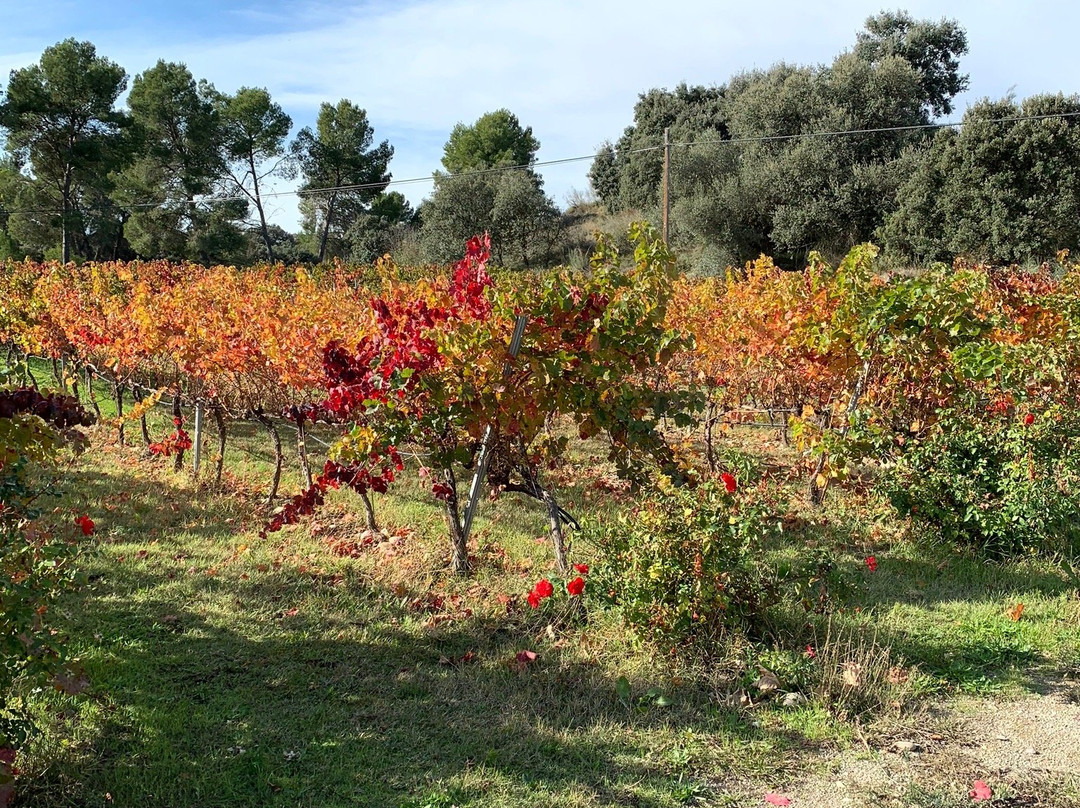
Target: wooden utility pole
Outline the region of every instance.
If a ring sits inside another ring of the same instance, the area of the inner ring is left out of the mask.
[[[670,152],[671,146],[669,133],[670,129],[666,127],[664,131],[664,149],[662,190],[663,202],[662,238],[666,247],[669,243],[670,193]]]

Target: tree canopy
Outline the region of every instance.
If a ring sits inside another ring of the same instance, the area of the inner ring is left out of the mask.
[[[919,130],[896,131],[897,127],[920,127],[951,108],[952,97],[967,86],[967,77],[959,73],[959,57],[967,50],[966,35],[955,21],[915,21],[905,13],[885,13],[869,18],[854,47],[827,65],[778,64],[768,69],[742,72],[715,88],[680,85],[673,91],[655,89],[641,95],[634,109],[634,122],[614,145],[604,145],[589,172],[594,190],[610,210],[635,209],[655,216],[660,194],[663,132],[666,127],[677,144],[672,157],[673,227],[679,244],[699,253],[699,266],[717,268],[765,253],[799,264],[813,248],[838,253],[873,236],[896,203],[896,192],[929,135]],[[853,133],[821,137],[827,133]]]
[[[226,94],[179,63],[159,60],[129,81],[126,71],[87,42],[68,39],[45,49],[37,63],[12,71],[0,100],[0,256],[68,259],[158,258],[241,265],[266,260],[321,262],[334,257],[366,262],[394,250],[411,261],[456,259],[468,237],[488,231],[493,261],[508,267],[535,267],[581,255],[593,246],[597,229],[613,232],[632,219],[660,220],[664,132],[670,132],[671,242],[685,267],[712,273],[768,253],[785,266],[798,266],[815,250],[836,258],[858,243],[876,240],[896,261],[948,260],[958,253],[998,261],[1042,261],[1062,249],[1080,249],[1080,185],[1075,181],[1077,96],[1065,94],[982,100],[966,110],[963,128],[935,131],[935,122],[952,113],[970,78],[960,69],[969,38],[959,22],[886,10],[867,18],[847,49],[823,64],[784,62],[702,82],[644,90],[636,100],[631,125],[600,145],[587,174],[595,198],[562,213],[546,192],[536,164],[540,141],[515,113],[502,107],[451,128],[431,192],[415,211],[400,192],[389,192],[394,146],[378,139],[365,107],[347,98],[320,104],[316,118],[292,137],[293,119],[265,88],[244,87]],[[296,198],[301,216],[300,233],[290,233],[272,222],[285,196]],[[298,187],[268,186],[299,175]],[[1036,115],[1037,121],[995,121]]]
[[[321,104],[315,131],[306,126],[301,130],[292,144],[292,151],[304,181],[300,190],[310,192],[305,198],[305,229],[318,235],[318,262],[325,259],[330,233],[344,234],[369,205],[387,186],[391,178],[388,168],[394,149],[386,140],[373,147],[374,132],[365,111],[345,98],[336,105]]]
[[[97,54],[93,44],[69,39],[46,49],[38,63],[11,73],[4,102],[0,109],[0,122],[7,131],[7,147],[19,165],[28,165],[32,171],[32,181],[25,184],[17,198],[23,211],[15,213],[13,228],[26,240],[59,240],[62,260],[69,260],[73,242],[84,252],[95,252],[103,233],[116,229],[115,213],[107,201],[112,185],[109,173],[122,165],[130,152],[130,116],[113,108],[128,82],[123,67]],[[100,238],[93,244],[95,234]]]
[[[518,268],[532,267],[548,256],[559,229],[559,212],[552,200],[543,193],[543,181],[531,168],[539,143],[533,135],[531,127],[523,128],[517,117],[507,110],[501,109],[481,116],[472,126],[456,125],[444,148],[443,164],[452,174],[435,173],[435,190],[420,211],[423,223],[421,236],[425,254],[432,261],[445,262],[460,254],[465,242],[476,233],[488,232],[491,237],[492,256],[497,264]],[[487,173],[483,170],[499,167],[509,170]]]
[[[483,115],[471,125],[459,123],[454,127],[444,148],[443,165],[449,173],[459,173],[503,166],[527,166],[533,163],[540,144],[533,134],[531,127],[523,128],[517,116],[503,108]]]
[[[224,133],[224,150],[228,163],[227,173],[237,191],[247,197],[256,208],[259,227],[268,260],[274,263],[275,257],[260,184],[275,174],[288,176],[291,168],[287,160],[286,140],[292,125],[292,119],[271,97],[267,89],[243,87],[233,96],[217,95],[217,108],[221,116]]]
[[[916,261],[950,261],[957,254],[1001,263],[1051,260],[1059,250],[1080,247],[1080,117],[1080,95],[1036,95],[1019,103],[1011,99],[979,102],[966,112],[961,129],[938,130],[927,153],[900,185],[897,208],[888,216],[880,235],[887,249],[900,258]],[[1072,116],[1030,120],[1003,120],[1062,114]]]

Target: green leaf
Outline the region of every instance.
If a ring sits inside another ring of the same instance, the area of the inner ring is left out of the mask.
[[[617,679],[615,687],[617,695],[619,699],[625,706],[629,706],[631,698],[631,687],[627,677],[621,676]]]

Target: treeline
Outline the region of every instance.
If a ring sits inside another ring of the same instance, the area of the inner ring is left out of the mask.
[[[1061,94],[978,102],[965,112],[961,128],[928,126],[953,113],[954,97],[968,87],[968,76],[960,72],[960,59],[967,51],[967,34],[955,20],[919,21],[904,12],[883,12],[868,19],[853,46],[826,65],[799,66],[785,63],[739,74],[720,85],[654,89],[642,94],[634,110],[634,122],[615,143],[605,143],[590,170],[591,186],[609,212],[635,210],[659,221],[664,129],[671,131],[671,237],[697,269],[711,271],[768,254],[786,265],[799,266],[812,249],[837,257],[858,242],[875,241],[897,262],[923,263],[962,255],[1001,263],[1045,260],[1080,243],[1080,98]]]
[[[431,193],[415,211],[402,194],[388,190],[393,146],[376,138],[365,110],[348,99],[322,104],[314,127],[304,127],[290,140],[292,120],[265,89],[247,87],[224,94],[180,64],[161,61],[133,78],[123,109],[116,104],[129,85],[126,71],[86,43],[68,39],[46,50],[37,64],[12,72],[0,102],[0,127],[7,138],[0,162],[0,257],[100,260],[137,258],[242,265],[259,262],[316,263],[335,258],[366,264],[387,252],[407,265],[453,261],[470,235],[490,232],[493,263],[510,268],[585,263],[597,229],[620,237],[629,221],[643,217],[660,224],[664,131],[671,133],[671,239],[686,269],[710,273],[768,254],[785,266],[798,267],[814,249],[835,258],[857,243],[876,241],[894,263],[920,264],[962,256],[999,263],[1041,262],[1080,245],[1080,96],[1060,94],[977,102],[965,112],[961,128],[934,126],[954,112],[954,98],[969,86],[959,60],[967,51],[967,34],[955,20],[917,21],[905,12],[883,12],[868,19],[851,48],[826,65],[781,64],[735,75],[724,84],[648,90],[639,97],[632,123],[616,141],[603,144],[588,173],[595,204],[584,198],[560,212],[535,168],[539,140],[512,112],[501,108],[452,129]],[[274,177],[299,178],[300,233],[290,233],[268,221],[268,184]]]
[[[161,61],[133,78],[123,109],[116,103],[129,87],[126,70],[98,53],[92,43],[69,39],[45,50],[38,63],[11,73],[0,104],[0,122],[6,142],[0,165],[0,258],[115,260],[160,258],[218,264],[323,262],[335,257],[365,264],[387,252],[405,253],[412,262],[449,260],[475,232],[491,231],[496,261],[507,266],[530,266],[547,261],[564,220],[531,167],[540,142],[506,109],[487,114],[471,126],[457,125],[445,146],[444,166],[421,218],[401,193],[387,192],[393,148],[386,139],[378,143],[365,110],[347,99],[321,105],[314,128],[304,127],[290,140],[293,121],[266,89],[245,87],[230,95],[195,77],[185,65]],[[269,180],[298,178],[301,233],[291,234],[269,221]],[[451,175],[507,165],[522,166],[521,170],[459,177]]]
[[[348,100],[321,105],[315,129],[304,128],[289,142],[292,120],[265,89],[245,87],[230,95],[204,80],[197,81],[184,64],[161,62],[132,79],[124,110],[116,102],[129,86],[124,68],[97,53],[93,44],[69,39],[45,50],[38,63],[11,73],[0,108],[0,123],[6,132],[6,153],[0,166],[0,255],[73,259],[167,258],[214,263],[246,263],[253,260],[323,260],[329,240],[351,230],[362,215],[380,220],[387,230],[413,214],[403,196],[385,193],[393,149],[386,141],[377,144],[365,111]],[[308,191],[328,186],[355,186],[345,190],[301,196],[305,232],[297,237],[268,222],[266,184],[273,176],[296,177]]]

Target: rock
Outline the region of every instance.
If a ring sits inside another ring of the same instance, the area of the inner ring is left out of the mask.
[[[920,753],[925,750],[922,745],[914,741],[900,740],[902,741],[896,741],[891,747],[896,751],[902,753]]]
[[[782,700],[782,706],[786,708],[794,708],[802,706],[806,704],[807,700],[803,694],[796,692],[790,692],[785,694]]]

